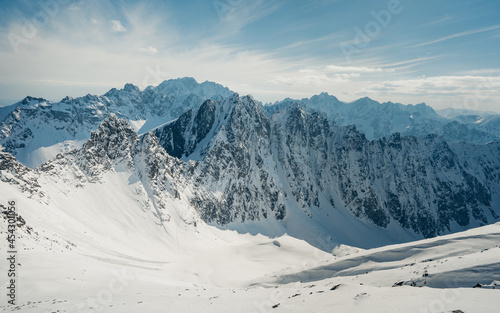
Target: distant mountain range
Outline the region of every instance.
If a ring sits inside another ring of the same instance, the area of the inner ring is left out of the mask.
[[[211,82],[198,84],[192,77],[166,81],[156,87],[149,87],[142,91],[136,86],[128,84],[121,90],[113,89],[101,96],[88,95],[74,99],[67,97],[58,102],[51,102],[41,98],[27,96],[24,100],[7,107],[0,108],[0,144],[6,152],[10,153],[26,166],[34,168],[55,157],[58,153],[71,151],[72,149],[81,147],[84,142],[90,138],[90,132],[98,127],[111,112],[122,118],[127,119],[135,130],[142,134],[160,125],[178,117],[186,111],[199,106],[207,99],[221,100],[234,93],[227,88]]]
[[[129,83],[122,90],[113,89],[101,96],[89,95],[75,99],[67,97],[59,102],[51,102],[44,99],[29,96],[21,101],[10,106],[0,108],[0,145],[26,166],[34,168],[54,157],[59,153],[78,148],[90,137],[90,133],[111,113],[128,120],[137,132],[144,133],[181,116],[185,112],[198,107],[207,99],[222,100],[234,93],[230,89],[212,82],[206,82],[199,84],[192,78],[182,78],[164,82],[156,87],[148,87],[143,91]],[[368,98],[363,98],[351,103],[340,102],[336,97],[323,93],[308,99],[297,100],[287,99],[277,103],[263,106],[268,115],[286,107],[298,104],[306,111],[324,113],[333,124],[340,126],[354,125],[370,140],[390,137],[394,133],[424,137],[430,134],[437,134],[450,142],[462,141],[480,144],[500,140],[500,114],[482,113],[448,109],[441,111],[441,116],[426,104],[404,105],[390,102],[380,103]]]
[[[306,110],[325,113],[331,121],[340,126],[354,125],[370,140],[379,139],[384,137],[388,138],[393,134],[397,132],[404,136],[410,135],[420,137],[424,137],[430,134],[436,134],[451,142],[457,142],[462,141],[480,144],[500,140],[500,115],[493,112],[483,112],[449,109],[436,112],[430,107],[423,103],[415,105],[405,105],[390,102],[380,103],[369,98],[363,98],[351,103],[341,102],[337,98],[326,93],[322,93],[309,99],[295,100],[287,99],[265,107],[268,113],[272,113],[284,107],[300,103]]]

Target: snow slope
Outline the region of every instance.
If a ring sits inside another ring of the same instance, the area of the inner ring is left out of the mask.
[[[364,250],[341,246],[330,254],[315,248],[303,241],[286,235],[271,237],[225,231],[198,221],[196,226],[187,224],[181,217],[186,208],[174,203],[169,204],[171,219],[162,227],[151,210],[141,209],[144,196],[137,192],[139,185],[122,173],[103,176],[100,183],[75,191],[68,191],[66,187],[50,191],[52,204],[47,206],[28,198],[15,187],[8,185],[1,189],[2,198],[17,199],[18,212],[26,218],[26,224],[18,229],[18,301],[14,307],[6,305],[5,293],[0,294],[0,312],[166,312],[354,312],[451,312],[457,310],[465,312],[498,312],[498,285],[500,281],[500,223],[451,235],[409,243]],[[5,237],[6,221],[0,217],[0,236]],[[6,274],[6,262],[0,264],[0,275]],[[484,288],[472,288],[479,283]],[[6,242],[2,240],[2,252]]]

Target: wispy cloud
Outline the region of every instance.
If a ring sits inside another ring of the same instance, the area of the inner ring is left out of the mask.
[[[349,32],[343,31],[339,31],[327,35],[308,40],[303,40],[297,41],[291,44],[279,48],[279,50],[284,51],[282,50],[287,50],[299,47],[310,46],[314,44],[326,42],[335,42],[340,40],[340,39],[345,37],[348,33]]]
[[[116,20],[110,20],[111,28],[112,32],[116,33],[125,32],[126,32],[126,28],[124,27],[120,21]]]
[[[437,20],[435,20],[431,22],[426,23],[421,25],[421,27],[425,27],[429,26],[443,23],[447,21],[449,21],[453,18],[451,16],[447,15],[448,16],[444,16],[444,17]]]
[[[415,45],[411,46],[414,47],[419,47],[441,42],[451,39],[466,36],[477,34],[494,30],[499,29],[500,29],[500,25],[495,25],[497,26],[492,26],[490,27],[462,32],[452,35],[448,36],[438,39]]]
[[[500,99],[500,77],[463,75],[465,76],[446,76],[422,77],[414,79],[392,80],[385,81],[373,84],[364,89],[363,93],[389,100],[388,95],[394,98],[405,99],[409,102],[413,99],[419,99],[419,102],[425,102],[435,107],[440,108],[452,107],[459,108],[468,108],[498,111],[497,103]]]
[[[361,67],[347,66],[327,65],[325,69],[326,71],[336,73],[373,73],[390,72],[394,72],[394,69],[386,69],[378,67],[379,68],[367,67]]]
[[[411,65],[434,60],[439,59],[445,57],[445,55],[436,55],[438,56],[422,57],[416,58],[394,62],[388,63],[383,63],[378,66],[385,67],[395,67],[393,68],[405,67]]]
[[[211,31],[214,35],[212,39],[221,41],[237,37],[245,27],[279,10],[282,4],[280,3],[270,3],[269,1],[259,0],[254,1],[240,1],[222,16],[219,15],[220,19],[211,27]]]
[[[269,83],[274,85],[281,84],[292,86],[303,86],[314,85],[323,86],[328,83],[349,83],[366,75],[381,73],[390,73],[395,71],[392,69],[388,69],[368,67],[343,66],[333,65],[328,65],[321,67],[310,67],[301,69],[295,72],[290,72],[276,76],[268,81]]]
[[[458,74],[462,75],[471,76],[477,76],[490,77],[495,76],[500,74],[500,68],[484,68],[486,69],[482,69],[463,71],[459,72]]]
[[[280,75],[268,80],[269,84],[279,85],[298,86],[302,87],[308,85],[320,85],[326,82],[332,80],[323,73],[301,72],[303,73],[297,73],[300,75]]]
[[[139,48],[138,50],[146,54],[152,55],[156,55],[158,52],[159,51],[155,48],[151,46],[146,47],[148,48]]]

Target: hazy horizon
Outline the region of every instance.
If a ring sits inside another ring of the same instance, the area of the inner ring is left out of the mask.
[[[424,102],[417,102],[413,103],[400,103],[406,105],[415,105],[420,103],[424,103],[430,106],[436,111],[450,109],[456,109],[458,110],[488,112],[500,114],[500,110],[483,110],[479,109],[475,110],[470,108],[457,108],[452,105],[448,107],[436,108]],[[29,96],[34,97],[39,97],[34,95],[27,95],[17,100],[4,100],[0,99],[0,107],[4,107],[9,106],[15,104],[20,101],[22,101],[25,97]],[[329,92],[323,91],[330,95],[334,96],[343,102],[348,103],[352,102],[365,97],[361,97],[357,99],[350,101],[345,100],[338,97],[337,95],[328,93]],[[262,101],[253,95],[256,100],[260,101],[264,104],[270,104],[284,100],[285,98],[281,99],[271,102],[266,102]],[[62,100],[65,96],[59,99],[43,99],[53,102],[58,102]],[[307,97],[297,98],[291,98],[295,100],[300,100],[304,98],[310,98],[316,95],[319,95],[319,93]],[[87,94],[77,95],[78,96],[66,95],[75,98],[84,96]],[[386,102],[388,101],[381,101],[368,97],[380,103]],[[115,88],[120,90],[123,86],[119,87],[113,87],[109,89]],[[105,92],[102,94],[97,94],[97,96],[100,96],[106,93]],[[145,89],[140,87],[141,91]],[[391,102],[399,103],[400,102],[392,101]],[[239,91],[233,90],[235,92]]]

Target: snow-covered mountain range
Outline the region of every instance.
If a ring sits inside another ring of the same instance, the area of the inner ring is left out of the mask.
[[[90,136],[90,132],[98,127],[108,114],[113,113],[122,118],[127,119],[134,129],[141,134],[149,131],[178,117],[189,110],[197,108],[207,99],[222,100],[234,93],[227,88],[212,82],[197,83],[192,77],[165,81],[157,87],[149,87],[142,91],[136,86],[128,84],[121,90],[113,89],[101,96],[88,95],[74,99],[67,97],[58,102],[53,102],[30,96],[15,104],[0,108],[0,144],[4,150],[12,154],[24,165],[34,168],[55,157],[58,153],[67,152],[80,147]],[[482,144],[500,139],[500,115],[493,113],[458,110],[442,110],[437,113],[426,104],[405,105],[388,102],[383,104],[367,98],[350,103],[341,102],[333,96],[323,93],[308,99],[296,100],[288,99],[263,106],[269,115],[288,106],[300,104],[303,109],[309,112],[320,112],[326,114],[330,121],[339,126],[353,125],[370,140],[390,137],[394,133],[424,137],[430,134],[438,134],[451,143],[462,141]]]
[[[260,105],[251,97],[239,98],[236,94],[225,101],[207,101],[198,109],[189,111],[174,122],[154,130],[160,143],[169,154],[186,161],[195,159],[197,179],[203,187],[203,195],[194,199],[195,206],[205,220],[221,224],[266,218],[271,215],[280,220],[290,211],[299,210],[328,229],[334,229],[338,222],[336,214],[346,209],[348,213],[383,228],[397,225],[426,237],[473,225],[484,225],[497,219],[500,166],[500,142],[481,145],[466,143],[449,144],[441,136],[429,135],[424,138],[403,137],[397,132],[389,138],[370,141],[353,126],[332,126],[328,119],[318,113],[308,113],[299,106],[286,108],[267,117]]]
[[[216,83],[206,82],[199,84],[192,77],[165,81],[156,87],[149,87],[142,91],[136,86],[128,84],[121,90],[113,89],[101,96],[88,95],[74,99],[67,97],[58,102],[51,102],[41,98],[27,96],[24,100],[7,107],[0,108],[0,144],[4,150],[14,155],[21,162],[27,166],[34,168],[55,157],[58,153],[67,152],[80,147],[90,136],[90,132],[96,129],[103,120],[111,113],[128,120],[135,130],[140,133],[144,133],[179,116],[187,110],[197,107],[207,99],[220,100],[232,94],[230,90]]]
[[[286,99],[280,102],[266,105],[266,111],[271,114],[279,109],[292,105],[301,104],[305,110],[325,113],[331,121],[340,126],[355,125],[369,140],[384,138],[389,138],[392,134],[397,132],[403,135],[411,135],[419,137],[424,137],[430,134],[437,134],[443,137],[446,141],[453,142],[463,141],[481,144],[500,140],[500,134],[498,130],[500,125],[500,115],[493,112],[479,112],[449,109],[440,111],[440,115],[430,107],[423,103],[415,105],[405,105],[390,102],[380,103],[369,98],[363,98],[350,103],[340,101],[336,97],[323,93],[307,99],[298,100]]]
[[[437,288],[464,294],[438,302],[442,310],[497,312],[495,291],[500,281],[498,272],[500,200],[500,141],[478,144],[498,132],[495,114],[449,114],[444,118],[425,105],[378,104],[366,98],[350,104],[325,105],[334,98],[325,94],[299,101],[289,100],[266,107],[251,96],[241,96],[220,85],[186,78],[166,82],[142,91],[131,84],[98,97],[67,98],[57,103],[30,97],[17,104],[1,109],[0,201],[0,237],[8,233],[8,216],[5,201],[15,200],[18,208],[15,220],[20,260],[19,311],[117,312],[162,311],[167,307],[179,311],[206,311],[206,305],[223,312],[234,312],[234,301],[242,302],[241,312],[302,312],[311,308],[323,312],[335,307],[340,312],[366,311],[376,306],[387,312],[433,310]],[[466,128],[464,138],[453,140],[442,131],[450,124]],[[480,306],[464,299],[468,296],[482,300]],[[0,240],[2,251],[7,251],[6,240]],[[448,234],[446,237],[412,241]],[[1,274],[8,269],[0,262]]]
[[[327,249],[341,243],[364,247],[369,247],[450,233],[495,222],[500,217],[500,142],[479,145],[465,142],[449,143],[435,134],[421,138],[394,133],[391,137],[371,141],[354,126],[337,126],[322,114],[305,110],[301,104],[288,105],[270,115],[255,98],[232,93],[227,98],[216,100],[210,99],[182,114],[176,119],[143,134],[138,134],[133,124],[117,114],[109,114],[81,148],[62,154],[32,170],[18,163],[6,152],[1,152],[4,163],[2,181],[17,185],[31,196],[51,196],[41,181],[80,188],[100,182],[104,174],[123,173],[130,176],[127,180],[140,182],[141,193],[147,196],[145,208],[153,209],[160,225],[172,215],[168,203],[177,202],[190,217],[189,223],[203,222],[233,229],[251,222],[262,234],[270,231],[262,222],[283,226],[289,234],[294,234],[316,246]],[[348,232],[346,225],[358,230]],[[127,85],[123,92],[133,88]]]

